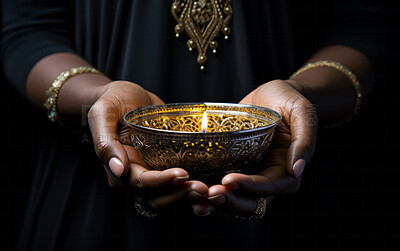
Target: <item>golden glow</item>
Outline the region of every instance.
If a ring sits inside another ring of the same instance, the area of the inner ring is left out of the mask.
[[[207,119],[207,115],[206,110],[203,114],[202,119],[201,131],[204,132],[208,131],[207,130],[207,121],[208,123]]]

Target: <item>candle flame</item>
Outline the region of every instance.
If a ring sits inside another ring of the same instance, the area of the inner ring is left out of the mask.
[[[208,123],[207,119],[207,115],[206,110],[203,114],[202,119],[201,131],[204,132],[208,131],[207,130],[207,121]]]

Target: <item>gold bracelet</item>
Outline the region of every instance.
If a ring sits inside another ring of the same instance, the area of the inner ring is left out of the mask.
[[[360,84],[356,76],[346,67],[340,63],[339,62],[327,61],[315,61],[317,62],[310,63],[301,68],[290,77],[290,79],[292,79],[298,75],[310,69],[313,69],[319,67],[330,67],[335,69],[341,72],[348,77],[351,81],[354,87],[356,94],[356,99],[352,110],[344,119],[329,126],[330,127],[332,127],[340,125],[353,119],[355,115],[357,115],[359,109],[361,105],[362,99],[362,89]]]
[[[69,70],[61,73],[52,84],[50,88],[46,91],[46,93],[48,97],[43,106],[47,109],[47,114],[50,121],[55,122],[57,121],[61,123],[58,113],[57,108],[57,104],[58,94],[63,84],[69,79],[77,75],[85,73],[91,73],[102,74],[101,72],[94,68],[90,67],[75,67],[77,68],[72,68]]]

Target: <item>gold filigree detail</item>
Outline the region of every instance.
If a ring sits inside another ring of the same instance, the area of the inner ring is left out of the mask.
[[[218,43],[216,40],[221,33],[223,34],[225,39],[228,39],[231,31],[228,24],[232,17],[233,12],[232,7],[232,0],[174,0],[171,9],[172,15],[178,23],[175,27],[176,36],[179,37],[181,33],[185,32],[189,37],[187,44],[190,52],[197,48],[198,55],[197,62],[201,65],[200,69],[204,71],[207,60],[207,52],[210,47],[215,55],[217,51]]]
[[[216,175],[224,175],[231,172],[239,172],[252,169],[265,154],[271,143],[275,128],[281,118],[279,114],[266,108],[244,105],[216,103],[190,103],[186,104],[172,104],[139,108],[128,113],[124,118],[126,124],[130,126],[131,130],[129,134],[132,145],[142,157],[144,161],[150,168],[160,170],[176,167],[183,168],[188,171],[191,176],[206,177]],[[203,131],[202,125],[204,111],[207,115],[207,130]]]
[[[272,123],[265,121],[255,118],[250,118],[243,116],[233,115],[211,114],[207,114],[207,132],[221,132],[238,131],[257,128],[266,126]],[[161,116],[138,122],[137,125],[150,128],[156,129],[173,131],[194,132],[201,132],[202,117],[202,113],[197,115],[186,115],[173,117],[167,116]]]

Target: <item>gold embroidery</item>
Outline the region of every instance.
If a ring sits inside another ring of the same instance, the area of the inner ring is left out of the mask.
[[[181,33],[185,31],[189,38],[187,45],[190,51],[196,48],[198,53],[197,62],[201,65],[200,69],[204,71],[207,60],[207,52],[209,48],[212,49],[214,54],[217,52],[218,43],[216,40],[221,32],[226,40],[231,31],[228,24],[232,17],[233,12],[232,7],[232,0],[174,0],[171,9],[172,15],[178,23],[175,27],[176,36],[179,37]]]

